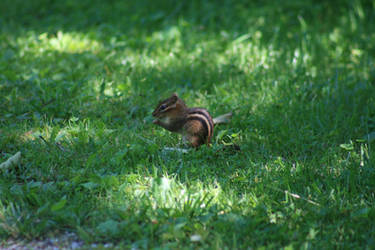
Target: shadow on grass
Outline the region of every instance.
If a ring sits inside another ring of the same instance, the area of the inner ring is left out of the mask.
[[[194,90],[214,95],[222,89],[249,102],[236,104],[237,114],[232,124],[247,134],[247,142],[262,154],[285,157],[294,156],[302,160],[306,157],[321,158],[333,146],[363,137],[374,129],[373,120],[375,116],[369,108],[372,103],[371,94],[372,88],[367,80],[356,76],[348,80],[346,75],[340,80],[340,71],[333,73],[331,67],[321,78],[305,77],[306,72],[289,73],[292,79],[278,78],[280,70],[292,70],[289,66],[282,67],[276,66],[256,73],[247,71],[231,62],[210,64],[210,52],[224,51],[232,41],[244,34],[254,35],[258,29],[262,35],[260,47],[272,44],[287,62],[293,58],[288,57],[308,34],[309,28],[322,34],[330,33],[343,17],[347,16],[352,5],[348,2],[337,7],[337,3],[315,2],[298,3],[294,1],[288,1],[276,8],[267,3],[257,3],[221,1],[218,8],[218,2],[178,1],[155,2],[139,1],[132,3],[121,1],[68,1],[62,2],[36,1],[28,3],[17,1],[2,1],[1,6],[8,9],[1,19],[6,25],[2,29],[2,36],[9,39],[17,56],[10,56],[4,64],[9,64],[21,61],[18,66],[12,66],[2,74],[4,84],[1,89],[6,94],[2,105],[3,122],[11,116],[14,121],[41,117],[47,119],[67,120],[73,116],[100,119],[105,123],[117,126],[134,122],[140,126],[157,101],[167,93],[178,91],[190,97],[189,92]],[[91,51],[71,52],[51,50],[39,54],[20,50],[15,41],[35,35],[37,44],[43,32],[48,37],[58,36],[58,31],[78,34],[77,42],[82,37],[98,42],[99,49]],[[140,63],[143,57],[148,57],[151,63],[155,46],[161,46],[165,52],[173,50],[176,43],[173,38],[177,34],[188,51],[194,51],[188,36],[194,34],[193,41],[223,40],[219,48],[212,48],[191,58],[179,57],[177,51],[174,58],[153,66]],[[255,108],[251,101],[253,88],[261,87],[261,83],[251,83],[260,79],[261,74],[270,75],[265,81],[275,82],[276,96],[266,103]],[[372,18],[370,4],[366,1],[357,6],[359,18],[363,22]],[[229,98],[226,102],[210,106],[211,110],[222,112],[234,108]],[[182,29],[166,41],[162,39],[175,27]],[[353,34],[362,32],[361,27],[356,27]],[[161,36],[161,40],[155,43],[155,36]],[[232,86],[224,84],[231,82],[240,82]],[[369,45],[362,45],[366,48],[374,49]],[[207,101],[202,101],[202,105],[208,105]],[[321,56],[313,56],[316,61]],[[361,37],[355,44],[362,42]],[[130,52],[132,59],[128,59]]]
[[[308,1],[301,3],[294,1],[286,1],[276,7],[270,2],[231,1],[227,0],[215,1],[149,1],[145,0],[136,2],[116,1],[109,1],[103,2],[98,0],[90,1],[86,0],[77,2],[72,0],[61,2],[42,0],[26,3],[20,0],[3,0],[0,7],[7,10],[0,19],[6,24],[1,31],[10,33],[16,36],[21,36],[31,30],[37,34],[46,33],[53,35],[59,31],[68,32],[81,32],[93,35],[97,39],[103,42],[109,42],[109,40],[125,38],[129,40],[142,36],[150,36],[153,32],[180,24],[190,25],[195,29],[200,30],[205,33],[217,34],[223,32],[235,37],[258,30],[262,31],[265,42],[275,38],[275,32],[280,34],[276,37],[286,46],[288,42],[303,38],[303,34],[293,34],[291,38],[283,34],[299,30],[305,19],[312,22],[303,25],[319,26],[319,30],[321,34],[331,31],[341,18],[345,17],[354,8],[360,8],[356,11],[365,18],[371,18],[372,1],[364,1],[358,4],[350,1]]]
[[[30,3],[4,1],[0,4],[10,9],[1,19],[9,25],[3,27],[1,35],[9,39],[15,54],[7,59],[7,64],[14,63],[3,75],[2,92],[6,94],[2,104],[2,121],[37,120],[67,121],[72,117],[81,117],[94,120],[100,120],[112,128],[138,128],[137,132],[150,129],[147,118],[155,103],[166,94],[176,91],[190,98],[194,97],[190,93],[195,91],[213,96],[219,93],[230,94],[243,100],[224,99],[220,102],[203,100],[200,105],[208,106],[218,114],[234,108],[238,111],[231,126],[244,134],[243,143],[246,157],[248,152],[257,155],[257,159],[290,158],[312,162],[327,156],[331,150],[337,152],[340,144],[363,137],[374,129],[373,119],[375,115],[369,108],[373,102],[371,98],[372,88],[369,82],[357,75],[351,76],[342,72],[344,76],[340,79],[340,70],[331,68],[320,77],[310,77],[308,69],[277,65],[252,71],[235,63],[210,63],[210,59],[219,59],[209,54],[225,51],[231,42],[243,34],[253,34],[258,28],[262,35],[260,46],[272,50],[266,45],[279,46],[271,52],[281,52],[280,58],[288,64],[292,59],[289,55],[295,53],[295,48],[302,45],[298,40],[308,35],[305,25],[322,34],[331,32],[342,16],[348,15],[350,4],[345,4],[340,7],[337,15],[325,15],[336,11],[335,4],[323,2],[300,4],[290,0],[278,8],[274,8],[268,4],[223,1],[219,9],[217,3],[206,2],[201,5],[196,2],[145,2],[129,3],[121,1],[79,1],[55,2],[41,1]],[[79,48],[70,52],[68,48],[57,50],[55,44],[46,51],[20,51],[16,41],[23,41],[31,46],[43,45],[42,33],[47,33],[47,37],[58,37],[58,31],[77,35],[75,42],[85,39],[98,43],[91,49]],[[161,46],[167,59],[169,50],[173,51],[176,45],[175,35],[180,36],[183,48],[194,54],[195,48],[188,40],[198,41],[223,40],[219,48],[206,47],[208,49],[188,59],[176,51],[173,58],[151,64],[157,46]],[[259,92],[270,91],[261,81],[266,81],[274,93],[263,103],[259,103],[260,97],[252,95],[252,88],[264,89]],[[373,18],[365,7],[369,3],[362,3],[365,18]],[[168,37],[168,32],[176,27],[181,30]],[[31,32],[33,42],[26,41]],[[286,70],[286,77],[278,74]],[[322,53],[312,57],[317,60]],[[323,26],[324,18],[329,18]],[[290,36],[291,31],[299,31]],[[145,134],[151,137],[153,132]]]
[[[261,31],[260,47],[282,53],[285,64],[291,63],[297,47],[302,46],[299,41],[309,33],[303,27],[306,21],[324,35],[330,33],[352,5],[345,4],[336,12],[336,3],[329,2],[300,4],[294,1],[289,1],[277,8],[269,4],[223,1],[219,3],[191,1],[170,2],[82,1],[48,2],[2,1],[1,6],[10,8],[1,20],[7,24],[0,35],[9,40],[15,55],[8,54],[0,91],[5,93],[0,112],[4,116],[13,115],[1,121],[7,124],[21,120],[32,120],[36,127],[52,122],[64,126],[64,122],[73,124],[70,132],[77,138],[69,144],[73,150],[65,155],[56,149],[49,152],[43,143],[30,142],[26,156],[43,170],[27,169],[26,181],[58,182],[62,177],[60,188],[39,183],[41,187],[48,189],[48,195],[43,198],[35,183],[26,199],[23,194],[19,197],[44,217],[54,216],[38,208],[54,198],[54,193],[62,190],[73,199],[89,201],[105,208],[103,214],[117,212],[97,197],[111,189],[110,175],[138,174],[142,176],[174,174],[186,185],[193,179],[208,183],[217,182],[228,190],[232,189],[240,193],[249,192],[256,186],[262,186],[258,181],[262,179],[286,190],[290,187],[303,193],[305,187],[294,183],[309,183],[315,178],[329,178],[332,168],[315,164],[336,162],[332,157],[349,153],[340,149],[339,144],[362,138],[374,128],[374,88],[370,78],[345,73],[346,68],[333,72],[334,67],[325,70],[320,77],[307,76],[304,68],[294,69],[288,65],[265,68],[250,72],[244,67],[235,63],[210,63],[218,58],[209,54],[224,51],[238,38],[245,40]],[[219,113],[234,108],[238,109],[231,126],[222,128],[234,133],[240,132],[242,151],[234,156],[215,155],[206,149],[187,155],[164,155],[134,135],[139,134],[153,141],[166,135],[147,124],[147,117],[160,97],[175,91]],[[231,231],[244,236],[240,241],[253,240],[245,238],[257,228],[260,236],[280,231],[280,225],[269,223],[267,211],[260,204],[254,213],[249,212],[243,217],[236,215],[218,215],[215,209],[205,226],[218,228],[218,232],[225,234],[229,223]],[[40,42],[42,32],[48,37],[58,37],[59,30],[64,34],[78,34],[78,38],[87,38],[98,43],[98,49],[77,51],[51,49],[46,51],[21,51],[16,41],[31,39]],[[76,216],[80,219],[97,214],[74,207],[68,209],[69,215],[62,214],[58,225],[40,225],[42,232],[63,225],[85,225],[84,221],[75,222]],[[190,58],[173,49],[179,46],[174,35],[180,36],[181,47],[194,54],[194,42],[218,40],[219,47],[202,46],[204,51]],[[152,232],[153,221],[142,222],[147,211],[142,211],[123,226],[119,233],[109,236],[115,238],[132,231],[127,227],[132,223],[138,225],[143,223]],[[346,184],[342,172],[360,162],[360,156],[352,151],[353,161],[338,167],[339,181]],[[160,209],[164,221],[154,228],[169,227],[169,211]],[[165,61],[151,63],[160,45]],[[262,98],[253,93],[256,87],[258,93],[265,93],[271,89],[274,95]],[[127,213],[114,215],[113,218],[130,219],[131,209]],[[35,152],[43,152],[44,159],[34,159]],[[329,190],[333,183],[325,182],[321,190]],[[365,11],[363,23],[374,17]],[[284,171],[294,174],[293,181],[285,177]],[[75,124],[71,117],[88,118]],[[87,198],[80,192],[84,189],[91,190]],[[207,93],[207,99],[191,92]],[[202,226],[199,218],[191,228]],[[360,38],[352,43],[359,45],[366,38]],[[282,192],[271,197],[276,199],[285,196]],[[33,226],[33,219],[20,230]],[[298,169],[298,164],[305,164],[309,169]],[[361,181],[372,185],[368,176]],[[279,239],[282,245],[289,240],[284,237]],[[222,97],[221,101],[213,101],[215,95]],[[169,50],[176,54],[168,60]],[[375,48],[370,44],[359,48]],[[224,99],[227,94],[237,98]],[[106,180],[101,189],[101,177]],[[142,234],[137,226],[133,231]],[[115,133],[101,128],[115,129]],[[4,143],[4,148],[15,150]],[[128,147],[128,141],[137,143]],[[346,185],[355,189],[357,184]],[[91,128],[87,121],[95,122]],[[3,48],[9,44],[0,42]],[[289,73],[278,76],[284,70]],[[350,176],[363,177],[356,173]],[[267,244],[266,240],[256,244]],[[321,59],[314,56],[315,62]]]

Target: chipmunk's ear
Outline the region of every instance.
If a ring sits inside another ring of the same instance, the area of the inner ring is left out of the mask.
[[[177,102],[178,98],[178,97],[177,93],[173,93],[171,97],[170,98],[171,102]]]

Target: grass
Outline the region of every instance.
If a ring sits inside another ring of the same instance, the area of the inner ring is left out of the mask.
[[[119,247],[132,248],[316,248],[371,248],[375,243],[375,144],[375,1],[285,1],[276,4],[271,1],[135,1],[38,1],[2,0],[0,6],[3,11],[0,20],[0,163],[18,151],[22,151],[22,162],[14,167],[0,172],[0,238],[5,245],[8,239],[42,239],[73,231],[87,244],[112,242]],[[151,124],[151,112],[160,99],[166,97],[176,91],[189,105],[205,107],[215,116],[233,110],[235,114],[231,123],[216,128],[212,147],[202,147],[186,154],[162,151],[165,146],[172,147],[179,143],[178,137]],[[242,151],[235,153],[222,151],[223,143],[237,143]]]

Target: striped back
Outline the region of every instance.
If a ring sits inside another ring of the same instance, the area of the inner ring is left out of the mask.
[[[205,144],[203,143],[209,144],[214,130],[214,124],[212,118],[206,109],[200,108],[189,108],[187,119],[187,121],[198,121],[201,125],[203,129],[203,133],[201,128],[197,128],[197,132],[198,131],[196,135],[200,137],[200,144]]]

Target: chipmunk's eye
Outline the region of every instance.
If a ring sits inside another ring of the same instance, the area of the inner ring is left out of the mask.
[[[167,106],[168,105],[164,104],[160,106],[160,110],[163,111]]]

